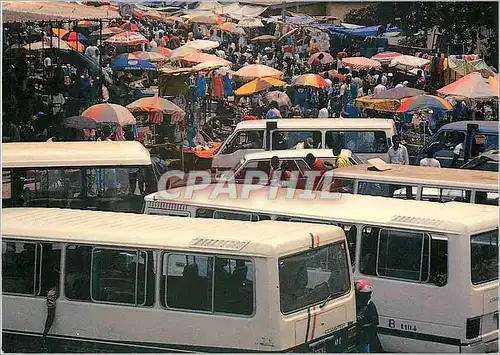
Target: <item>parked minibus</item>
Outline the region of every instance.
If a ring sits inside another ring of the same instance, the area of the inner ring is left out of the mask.
[[[87,142],[48,142],[2,143],[2,202],[4,207],[53,207],[83,209],[108,210],[141,213],[144,194],[157,191],[157,181],[161,175],[157,168],[153,166],[149,152],[141,143],[133,141],[113,142],[109,141]]]
[[[388,164],[389,170],[378,170],[370,164],[362,164],[358,165],[342,167],[325,172],[317,189],[357,194],[439,202],[447,202],[451,201],[493,205],[498,205],[498,190],[499,176],[498,172],[475,170],[413,166],[392,164]]]
[[[266,352],[289,351],[312,352],[341,352],[353,349],[356,333],[356,312],[353,280],[344,231],[334,226],[267,221],[262,223],[220,220],[197,220],[141,215],[111,212],[40,208],[8,208],[2,210],[2,312],[3,350],[7,352],[40,352],[41,339],[48,313],[45,296],[48,290],[56,290],[59,296],[56,302],[55,318],[46,336],[45,351],[50,352],[207,352]]]
[[[468,160],[477,156],[481,153],[491,150],[498,150],[498,122],[488,121],[460,121],[447,124],[441,127],[428,141],[416,158],[415,163],[417,163],[426,156],[429,149],[437,144],[439,148],[433,155],[440,163],[442,167],[458,167],[468,162]],[[498,162],[493,161],[489,164],[483,167],[488,170],[498,171]],[[459,152],[458,157],[454,158],[455,152]],[[459,144],[461,144],[461,149],[456,149]]]
[[[295,196],[286,188],[266,187],[251,191],[245,199],[245,185],[232,185],[233,193],[224,192],[215,185],[186,194],[186,188],[169,190],[173,197],[163,196],[161,192],[146,196],[145,213],[151,214],[220,219],[237,219],[249,221],[272,220],[340,225],[346,232],[349,250],[355,277],[368,280],[374,286],[372,298],[379,312],[378,334],[384,351],[422,353],[498,351],[498,207],[450,202],[443,204],[347,194],[328,194],[315,191],[295,190]],[[310,198],[299,198],[306,193]]]
[[[367,159],[378,157],[388,162],[388,150],[391,145],[391,137],[397,133],[394,121],[390,119],[362,118],[354,119],[286,119],[245,121],[238,123],[234,131],[214,154],[212,164],[212,171],[216,173],[222,170],[228,170],[240,161],[247,154],[267,150],[281,150],[292,149],[305,143],[315,149],[348,149],[360,157],[365,163]]]

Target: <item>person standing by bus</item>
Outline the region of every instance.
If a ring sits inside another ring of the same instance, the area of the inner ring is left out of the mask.
[[[357,326],[356,349],[357,347],[358,352],[367,353],[371,352],[373,346],[378,339],[376,330],[379,323],[379,316],[375,304],[371,301],[372,287],[368,281],[362,279],[355,283],[356,291],[356,304]]]
[[[389,158],[389,163],[392,164],[409,165],[409,158],[407,148],[401,144],[401,140],[399,136],[395,134],[392,138],[392,140],[393,146],[389,148],[388,152]]]

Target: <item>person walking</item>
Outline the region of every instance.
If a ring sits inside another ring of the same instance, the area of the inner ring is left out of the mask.
[[[368,281],[362,279],[355,283],[356,305],[357,326],[356,347],[358,352],[366,353],[370,353],[378,339],[376,330],[379,323],[379,318],[377,309],[375,305],[371,300],[372,291],[372,287]]]
[[[393,164],[408,165],[409,165],[409,158],[407,148],[401,144],[401,140],[399,136],[395,134],[392,138],[392,141],[393,145],[389,148],[388,152],[389,158],[389,163]]]
[[[438,145],[433,143],[428,148],[426,157],[421,159],[419,165],[425,167],[435,167],[440,168],[441,166],[439,160],[435,159],[434,156],[436,150]]]

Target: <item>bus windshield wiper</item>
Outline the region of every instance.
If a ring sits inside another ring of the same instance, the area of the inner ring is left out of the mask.
[[[326,304],[329,301],[336,297],[345,293],[345,291],[340,291],[338,292],[331,292],[328,296],[320,306],[320,308],[323,308]]]

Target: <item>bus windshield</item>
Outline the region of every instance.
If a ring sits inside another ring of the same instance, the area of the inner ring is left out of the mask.
[[[498,280],[498,229],[471,236],[471,280],[474,285],[484,283],[495,280]]]
[[[143,198],[147,193],[156,191],[157,187],[151,168],[142,166],[116,167],[111,167],[69,167],[47,168],[20,168],[3,170],[2,193],[3,206],[14,207],[42,207],[88,209],[107,211],[134,212],[141,213]]]
[[[345,243],[339,242],[322,247],[279,259],[280,299],[282,313],[287,314],[333,298],[339,297],[349,292],[350,290],[349,268]]]

